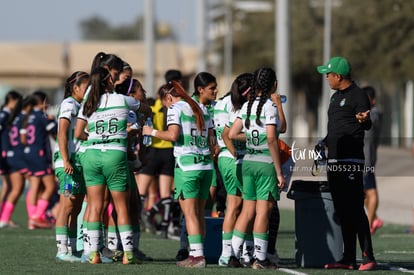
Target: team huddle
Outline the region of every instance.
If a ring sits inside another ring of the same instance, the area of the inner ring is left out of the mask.
[[[180,246],[177,256],[177,266],[201,269],[206,266],[203,245],[206,233],[205,212],[207,201],[214,201],[218,180],[222,181],[226,194],[225,211],[222,234],[222,249],[218,264],[227,267],[251,267],[255,269],[277,269],[279,260],[275,247],[279,222],[279,210],[277,204],[280,192],[287,182],[281,168],[286,159],[281,156],[279,134],[286,131],[286,124],[274,69],[261,67],[253,73],[243,73],[235,78],[228,93],[217,100],[217,79],[209,72],[199,72],[194,79],[194,91],[191,97],[186,90],[177,71],[159,89],[154,104],[150,103],[140,82],[132,77],[132,68],[116,55],[100,52],[94,58],[90,72],[76,71],[66,79],[64,98],[60,105],[56,118],[46,115],[48,100],[46,94],[39,91],[23,98],[18,92],[12,91],[7,94],[0,116],[1,128],[1,162],[0,171],[3,178],[0,211],[0,227],[13,226],[11,218],[16,203],[24,189],[26,178],[29,184],[26,200],[29,229],[55,227],[57,249],[56,260],[68,262],[88,262],[92,264],[120,261],[124,264],[136,264],[150,259],[139,249],[141,220],[150,221],[158,208],[162,208],[160,231],[167,234],[174,202],[179,205],[185,222],[181,229]],[[143,198],[154,178],[159,182],[159,202],[143,214]],[[54,222],[50,212],[54,195],[57,189],[59,195]],[[55,149],[50,150],[49,135],[56,139]],[[149,119],[155,123],[145,123]]]

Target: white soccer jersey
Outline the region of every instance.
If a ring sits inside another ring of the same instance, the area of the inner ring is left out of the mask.
[[[210,115],[205,107],[201,106],[204,114],[205,123],[205,127],[201,133],[198,131],[194,114],[189,104],[182,100],[175,103],[168,109],[167,116],[167,125],[180,125],[180,134],[174,145],[174,156],[178,158],[177,161],[180,162],[180,158],[184,156],[191,156],[191,159],[187,158],[187,159],[192,161],[184,161],[180,163],[180,167],[184,170],[207,170],[212,169],[211,161],[207,161],[210,157],[210,153],[208,141],[208,129],[211,129],[213,126],[211,122]],[[181,158],[183,160],[186,158]]]
[[[267,141],[266,129],[266,125],[274,125],[277,127],[280,123],[278,115],[278,110],[276,106],[272,102],[269,98],[263,106],[260,115],[260,120],[263,124],[259,126],[256,122],[256,111],[260,100],[257,98],[253,103],[250,114],[250,126],[248,130],[245,126],[245,122],[247,117],[247,108],[248,102],[245,103],[242,108],[239,115],[243,122],[243,130],[246,134],[246,147],[247,151],[245,157],[244,155],[244,160],[271,163],[273,162],[268,146]]]
[[[216,133],[217,138],[217,142],[221,150],[225,149],[223,150],[227,151],[222,153],[225,154],[227,153],[227,156],[231,157],[231,154],[226,150],[226,146],[222,137],[222,133],[223,133],[225,126],[229,124],[229,120],[230,112],[233,108],[230,95],[228,95],[223,98],[217,102],[214,108],[214,122]]]
[[[60,119],[66,119],[70,121],[70,126],[69,130],[67,134],[68,146],[68,152],[70,156],[79,150],[80,141],[76,139],[73,135],[77,117],[80,108],[80,104],[72,97],[66,97],[62,102],[59,109],[57,117],[58,119],[58,132],[60,125]],[[62,158],[59,152],[59,140],[57,139],[54,150],[55,154],[55,160],[54,164],[55,168],[59,168],[64,167]]]
[[[119,150],[126,151],[127,139],[127,133],[126,129],[129,110],[135,111],[139,108],[140,104],[135,98],[118,94],[110,93],[106,93],[101,95],[97,110],[88,118],[83,115],[83,104],[79,112],[78,117],[79,118],[87,121],[89,134],[87,141],[83,142],[82,146],[86,145],[86,150],[90,149],[113,150]]]

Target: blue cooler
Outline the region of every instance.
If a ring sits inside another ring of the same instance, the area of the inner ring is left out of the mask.
[[[206,223],[206,236],[204,244],[204,252],[207,264],[217,264],[222,250],[222,227],[224,218],[205,217]]]

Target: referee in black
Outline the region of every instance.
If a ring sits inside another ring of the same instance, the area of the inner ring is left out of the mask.
[[[328,157],[327,176],[335,210],[341,225],[344,246],[343,251],[343,258],[338,262],[325,264],[325,269],[356,269],[356,239],[358,235],[362,256],[362,262],[358,270],[371,270],[375,268],[376,264],[373,251],[369,223],[364,208],[364,190],[363,185],[364,153],[363,149],[364,139],[364,131],[371,127],[370,113],[370,103],[366,94],[352,81],[350,64],[345,58],[337,56],[330,59],[327,64],[316,67],[319,73],[325,74],[330,87],[334,92],[331,97],[328,112],[328,132],[324,142],[328,149]]]

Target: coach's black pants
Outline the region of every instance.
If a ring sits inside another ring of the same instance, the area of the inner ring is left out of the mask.
[[[328,164],[327,170],[328,181],[336,213],[341,225],[344,246],[343,257],[343,262],[356,264],[356,239],[358,235],[363,258],[371,260],[374,260],[372,244],[369,223],[364,208],[363,170],[364,166],[360,164],[352,163],[342,163]]]

